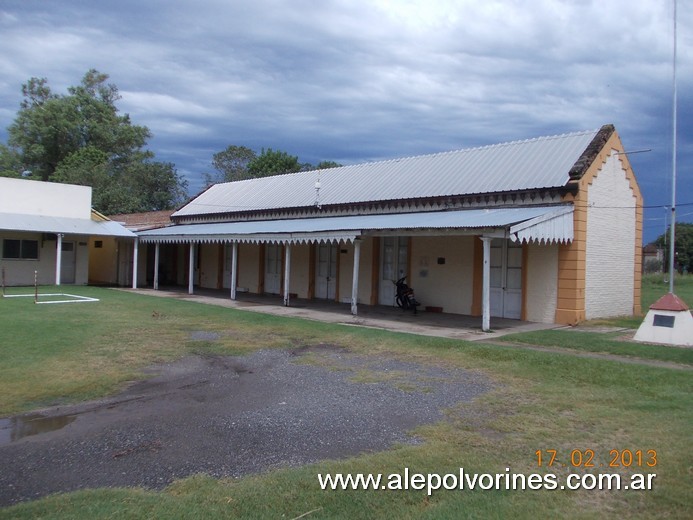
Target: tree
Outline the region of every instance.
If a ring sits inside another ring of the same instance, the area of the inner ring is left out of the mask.
[[[260,154],[248,164],[248,171],[252,177],[263,177],[273,175],[291,173],[301,171],[302,166],[299,162],[297,156],[292,156],[283,151],[275,151],[270,148],[266,149],[263,148]]]
[[[122,183],[117,187],[125,186],[129,193],[132,206],[131,212],[146,211],[141,208],[149,208],[146,210],[160,210],[173,208],[187,197],[187,182],[181,182],[173,163],[153,161],[151,152],[140,152],[135,157],[131,157],[128,164],[123,165]]]
[[[675,230],[675,262],[676,270],[690,272],[693,265],[693,224],[689,223],[677,223]],[[664,249],[665,259],[665,271],[668,271],[670,262],[669,258],[670,252],[669,248],[670,232],[659,236],[655,241],[656,245]]]
[[[316,169],[320,170],[321,169],[326,169],[335,168],[343,166],[343,165],[338,163],[334,161],[325,160],[320,162],[319,162],[315,168]]]
[[[224,182],[243,180],[251,177],[248,169],[248,165],[257,158],[257,154],[249,148],[242,146],[229,145],[226,149],[213,155],[212,163],[214,167],[222,176]]]
[[[186,197],[184,185],[179,182],[173,164],[153,161],[151,152],[139,152],[128,158],[117,162],[109,161],[108,155],[95,147],[89,146],[75,152],[61,162],[53,177],[53,181],[92,186],[93,190],[92,204],[103,213],[108,214],[126,213],[161,210],[173,207]]]
[[[204,174],[206,184],[210,185],[216,182],[225,182],[241,180],[258,177],[318,169],[324,169],[338,167],[342,165],[333,161],[322,161],[316,167],[309,163],[299,163],[298,157],[289,155],[287,152],[263,148],[259,155],[250,148],[243,146],[229,145],[226,149],[213,155],[212,164],[217,171],[217,175]]]
[[[0,176],[5,177],[21,177],[23,172],[22,162],[20,155],[17,151],[6,146],[0,143]]]
[[[0,147],[0,175],[29,172],[31,176],[45,181],[64,182],[92,186],[94,207],[107,214],[171,208],[185,199],[187,184],[177,173],[172,164],[153,161],[153,153],[143,149],[151,135],[148,127],[133,125],[128,114],[119,114],[116,103],[120,98],[117,87],[107,83],[108,76],[92,69],[86,73],[79,85],[68,88],[68,95],[57,95],[52,92],[45,78],[31,78],[22,88],[23,100],[14,122],[9,127],[8,147]]]

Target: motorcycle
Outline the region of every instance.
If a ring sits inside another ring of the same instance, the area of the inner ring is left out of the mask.
[[[396,287],[396,305],[404,310],[413,310],[414,314],[417,314],[417,308],[420,304],[415,297],[413,289],[408,286],[405,282],[406,276],[405,276],[392,283],[394,283]]]

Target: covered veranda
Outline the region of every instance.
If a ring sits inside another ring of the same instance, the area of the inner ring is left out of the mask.
[[[229,299],[227,290],[197,288],[194,294],[189,294],[186,288],[165,286],[155,290],[148,288],[135,289],[139,293],[152,296],[176,299],[279,316],[292,317],[330,323],[378,329],[396,332],[471,341],[487,340],[513,333],[554,328],[560,325],[529,322],[515,319],[493,318],[491,331],[483,332],[479,317],[465,315],[419,311],[416,315],[395,307],[379,305],[360,305],[358,315],[353,315],[349,304],[323,300],[293,299],[290,306],[284,306],[280,297],[275,295],[238,293],[235,300]]]
[[[230,280],[236,280],[238,271],[238,244],[280,244],[284,247],[282,304],[287,308],[297,306],[291,299],[291,265],[293,248],[305,244],[337,243],[353,245],[353,268],[349,312],[354,317],[360,316],[365,308],[358,305],[362,239],[367,237],[400,235],[417,236],[478,236],[483,244],[483,261],[481,331],[491,332],[490,291],[490,257],[491,241],[495,238],[509,238],[515,241],[564,242],[572,240],[573,230],[573,205],[507,207],[414,213],[358,215],[311,218],[184,224],[141,232],[134,246],[134,262],[137,266],[138,242],[155,244],[153,289],[159,290],[160,243],[188,244],[188,295],[195,294],[194,280],[195,250],[201,244],[231,244]],[[231,283],[227,298],[231,301],[239,301],[239,294],[235,283]],[[133,276],[133,289],[137,288],[137,277]],[[498,325],[494,317],[494,330]]]

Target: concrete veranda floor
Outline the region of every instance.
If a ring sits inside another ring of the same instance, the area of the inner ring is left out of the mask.
[[[351,314],[350,304],[319,300],[293,299],[288,307],[284,306],[282,296],[238,293],[235,301],[230,299],[228,290],[195,289],[194,295],[188,294],[186,289],[169,287],[155,291],[151,288],[123,289],[129,291],[153,296],[174,298],[262,313],[302,318],[324,322],[375,328],[391,331],[472,341],[490,340],[511,333],[557,328],[561,325],[529,322],[511,319],[491,318],[491,332],[485,333],[481,330],[481,318],[463,315],[420,311],[415,315],[409,311],[404,311],[396,307],[359,305],[357,317]]]

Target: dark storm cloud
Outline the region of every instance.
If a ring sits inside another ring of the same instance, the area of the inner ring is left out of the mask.
[[[648,206],[668,204],[671,172],[672,3],[612,1],[606,2],[544,0],[468,2],[456,0],[294,1],[265,0],[228,2],[223,0],[93,2],[73,0],[53,1],[4,1],[0,8],[0,140],[4,141],[21,99],[21,84],[32,76],[47,77],[56,93],[77,82],[90,67],[109,74],[123,96],[118,106],[138,124],[148,125],[154,136],[149,144],[159,160],[173,161],[197,191],[202,173],[211,171],[211,155],[231,144],[282,149],[298,156],[303,163],[333,160],[346,163],[405,156],[588,129],[614,122],[628,149],[653,148],[652,152],[631,156]],[[693,8],[679,1],[679,202],[693,202],[691,117],[693,110],[691,93]],[[647,239],[663,227],[662,208],[646,210],[646,230]]]

